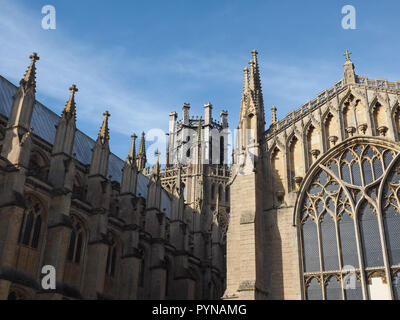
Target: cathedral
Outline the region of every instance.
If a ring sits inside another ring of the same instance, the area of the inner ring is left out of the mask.
[[[224,139],[228,125],[227,112],[222,110],[220,120],[212,119],[212,106],[209,102],[205,107],[204,119],[190,117],[190,105],[185,102],[181,121],[176,112],[171,113],[166,167],[162,167],[157,159],[151,170],[147,167],[145,134],[141,134],[140,145],[136,148],[137,135],[133,134],[129,152],[124,160],[110,152],[109,112],[106,111],[96,141],[92,139],[76,128],[76,118],[79,113],[79,105],[75,101],[78,90],[76,85],[71,85],[69,98],[60,117],[36,100],[36,69],[39,56],[35,53],[30,56],[31,62],[18,86],[0,77],[0,300],[61,300],[92,299],[105,300],[118,299],[131,300],[220,299],[225,289],[226,266],[225,262],[226,234],[229,212],[229,169],[227,163],[227,143]],[[55,271],[55,287],[50,289],[43,287],[43,266],[51,266]]]
[[[165,166],[156,160],[151,169],[147,165],[146,137],[143,132],[137,147],[137,136],[133,133],[129,152],[124,160],[110,152],[109,112],[104,112],[98,136],[94,141],[76,127],[76,118],[79,114],[78,87],[71,85],[69,98],[60,116],[36,100],[36,70],[39,57],[35,52],[25,74],[17,87],[0,75],[0,300],[75,300],[79,299],[170,300],[182,299],[273,300],[399,300],[400,294],[400,83],[357,75],[348,50],[345,54],[344,76],[331,87],[278,121],[276,106],[271,106],[271,117],[266,121],[257,50],[252,50],[250,64],[244,70],[243,93],[233,149],[230,155],[228,111],[222,109],[218,119],[213,118],[213,104],[205,103],[203,116],[191,116],[189,103],[183,103],[181,117],[175,111],[170,113]],[[50,289],[43,287],[45,265],[55,269],[55,287]]]
[[[271,107],[272,115],[267,129],[264,114],[264,107],[257,53],[254,49],[248,68],[244,68],[244,80],[239,122],[239,134],[236,139],[229,183],[231,196],[229,222],[227,237],[227,287],[222,299],[364,300],[400,300],[400,83],[383,79],[372,79],[357,74],[349,52],[345,52],[344,76],[329,89],[321,91],[316,97],[278,121],[275,106]]]

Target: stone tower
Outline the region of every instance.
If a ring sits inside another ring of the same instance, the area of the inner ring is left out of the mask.
[[[216,278],[219,271],[225,270],[224,254],[225,250],[225,235],[229,214],[230,193],[228,183],[229,176],[228,157],[228,141],[229,135],[227,111],[221,111],[219,122],[212,118],[213,105],[207,102],[204,106],[204,117],[190,117],[190,104],[185,103],[182,108],[182,120],[177,121],[178,115],[175,111],[170,114],[166,168],[161,172],[161,180],[164,188],[172,191],[180,187],[187,207],[184,219],[189,219],[190,228],[193,232],[193,237],[189,239],[191,251],[195,254],[204,257],[208,262],[201,271],[204,275],[205,282],[214,291],[223,294],[224,280]],[[213,227],[217,221],[219,227]],[[181,186],[176,184],[181,182]]]
[[[264,269],[264,254],[260,249],[264,243],[263,223],[263,200],[262,187],[264,183],[264,145],[263,141],[264,127],[264,108],[257,55],[257,51],[253,50],[251,59],[249,63],[249,68],[244,69],[243,91],[241,104],[239,124],[236,137],[231,177],[231,212],[227,240],[227,288],[224,299],[257,299],[266,296],[263,273]]]

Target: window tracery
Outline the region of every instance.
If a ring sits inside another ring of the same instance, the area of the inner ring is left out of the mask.
[[[388,284],[386,272],[388,268],[392,270],[391,287],[393,297],[399,299],[399,293],[397,284],[400,279],[400,273],[392,271],[400,267],[400,156],[396,147],[384,147],[378,143],[370,142],[354,143],[338,152],[330,159],[320,162],[307,188],[303,193],[301,203],[298,209],[299,228],[301,243],[301,268],[303,272],[303,286],[305,299],[363,299],[363,293],[368,299],[368,278],[381,277],[384,284]],[[348,268],[354,270],[355,280],[350,288],[346,285]],[[385,265],[385,255],[389,256],[389,265]]]

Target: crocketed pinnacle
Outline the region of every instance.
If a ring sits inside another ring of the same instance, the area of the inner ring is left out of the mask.
[[[136,155],[136,143],[137,135],[135,134],[134,133],[131,137],[132,139],[130,148],[126,161],[130,163],[133,163],[135,159]]]
[[[145,134],[143,131],[142,134],[141,139],[138,152],[138,155],[143,156],[146,154],[145,145]]]
[[[71,91],[69,100],[67,102],[63,111],[62,117],[68,117],[69,119],[76,116],[76,108],[75,97],[75,93],[78,92],[78,89],[74,83],[69,89]]]
[[[31,62],[25,73],[24,78],[20,81],[20,85],[24,87],[25,90],[32,88],[36,93],[36,61],[40,60],[40,57],[36,54],[38,53],[34,53],[29,57],[31,60]]]
[[[100,130],[99,135],[99,137],[98,137],[103,144],[110,139],[109,133],[108,120],[111,115],[110,114],[107,110],[103,114],[104,118],[103,123]]]

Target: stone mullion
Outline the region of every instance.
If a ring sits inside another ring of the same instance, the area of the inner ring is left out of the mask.
[[[364,263],[361,243],[360,240],[359,228],[358,221],[358,216],[355,209],[356,209],[350,194],[346,187],[342,186],[343,190],[346,194],[351,206],[353,214],[353,221],[356,240],[357,249],[359,261],[359,265],[361,278],[361,282],[364,300],[368,300],[368,295],[365,278],[364,269]],[[361,160],[359,160],[360,170],[362,182],[363,186],[364,184],[364,180],[362,168],[360,164]],[[352,171],[350,167],[349,168],[350,173],[352,176]],[[341,164],[339,164],[339,167],[341,167]]]
[[[377,212],[379,228],[382,248],[382,252],[384,260],[385,270],[387,281],[387,283],[390,289],[390,295],[392,300],[394,300],[394,294],[393,290],[391,274],[390,263],[388,255],[388,249],[386,243],[386,239],[385,230],[383,222],[382,207],[381,205],[382,201],[383,188],[388,176],[397,160],[400,158],[398,154],[392,161],[392,162],[386,170],[386,171],[383,175],[381,183],[378,191],[377,202],[378,212]]]
[[[392,119],[392,114],[390,106],[390,102],[389,97],[387,92],[386,91],[387,101],[384,106],[385,110],[385,115],[386,121],[388,128],[388,135],[391,139],[395,140],[396,139],[396,135]]]
[[[362,248],[360,238],[359,228],[358,219],[356,214],[353,210],[354,218],[355,219],[353,219],[355,232],[356,242],[358,254],[360,271],[361,278],[361,282],[364,300],[368,300],[368,294],[367,287],[364,269],[365,271],[363,256]]]
[[[303,299],[306,300],[307,300],[307,292],[306,294],[307,285],[305,279],[304,270],[305,272],[304,261],[304,256],[303,237],[302,232],[303,224],[300,218],[299,225],[300,225],[298,229],[299,235],[300,250],[300,254],[299,255],[301,259],[300,270],[301,279],[303,292]]]
[[[338,225],[337,215],[335,213],[335,225],[336,239],[337,247],[338,259],[340,274],[341,286],[342,296],[342,300],[345,300],[345,296],[343,284],[343,276],[342,272],[343,268],[343,264],[341,254],[341,249],[339,236]]]
[[[366,133],[367,133],[369,129],[369,131],[371,135],[374,135],[374,132],[376,132],[376,128],[372,128],[372,122],[370,108],[368,98],[368,94],[366,86],[365,89],[365,102],[367,110],[366,109],[367,115],[367,125],[368,127]]]
[[[322,295],[322,300],[326,300],[326,296],[325,289],[323,274],[324,267],[323,262],[323,254],[321,237],[321,233],[320,226],[319,217],[317,217],[317,221],[316,223],[317,227],[318,243],[319,252],[320,268],[321,285]]]

